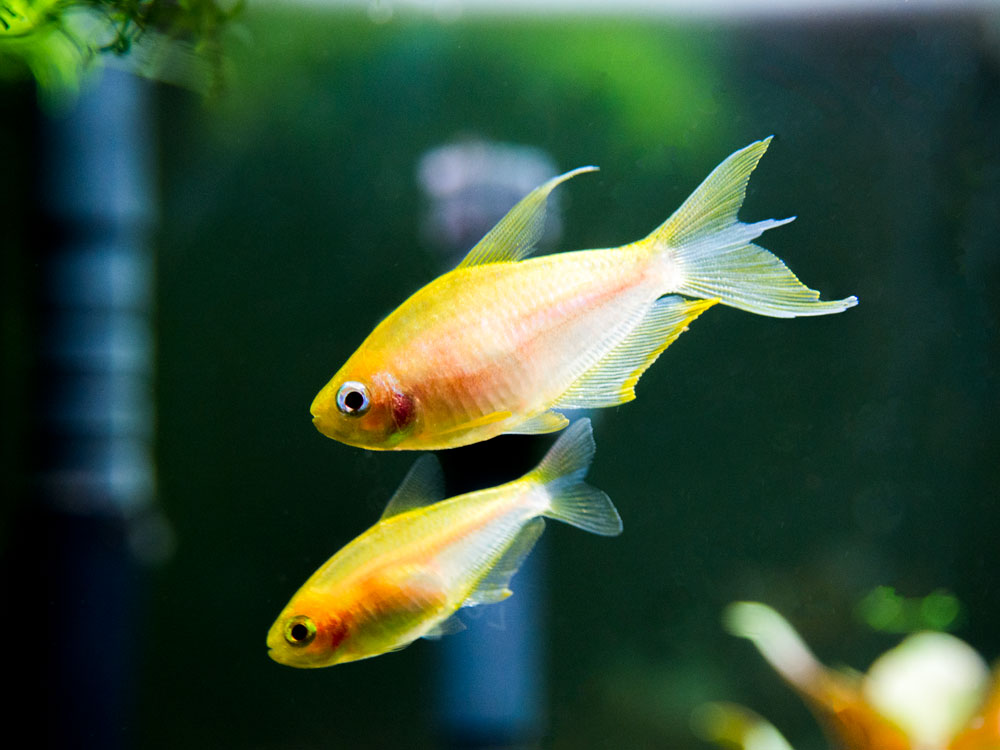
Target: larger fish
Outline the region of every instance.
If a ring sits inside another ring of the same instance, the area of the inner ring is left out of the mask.
[[[750,175],[769,145],[770,137],[739,150],[722,162],[666,222],[641,241],[615,248],[562,253],[521,261],[532,251],[542,229],[547,196],[560,182],[594,167],[582,167],[547,181],[524,198],[481,240],[457,267],[418,291],[378,325],[316,397],[310,408],[318,431],[343,443],[371,449],[442,449],[478,442],[503,433],[541,433],[559,430],[569,422],[559,410],[614,406],[632,400],[638,378],[697,316],[717,302],[759,314],[780,317],[838,313],[858,303],[855,297],[820,302],[818,292],[804,286],[779,258],[752,242],[763,233],[795,218],[744,223],[736,219]]]
[[[435,637],[462,627],[452,615],[458,608],[500,601],[511,594],[508,583],[544,529],[544,515],[598,534],[617,535],[622,529],[620,517],[606,494],[582,481],[595,452],[589,419],[580,419],[562,434],[535,470],[508,484],[435,502],[442,495],[439,468],[433,455],[419,459],[387,506],[379,522],[332,557],[311,576],[282,611],[266,636],[270,657],[293,667],[320,667],[371,657],[404,647],[420,637]]]

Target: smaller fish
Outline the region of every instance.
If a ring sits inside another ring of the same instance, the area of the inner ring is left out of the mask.
[[[620,517],[606,494],[582,481],[596,451],[589,419],[581,419],[570,425],[536,468],[513,482],[444,500],[438,459],[428,454],[417,461],[389,502],[379,522],[334,555],[307,580],[279,615],[266,636],[269,656],[277,662],[298,668],[315,668],[372,657],[407,646],[419,638],[434,638],[463,628],[454,614],[459,608],[497,602],[511,596],[509,582],[544,530],[546,516],[600,535],[615,536],[623,530]]]

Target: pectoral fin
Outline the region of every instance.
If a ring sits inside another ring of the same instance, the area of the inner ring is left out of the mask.
[[[541,434],[553,432],[563,429],[570,421],[562,414],[550,410],[542,413],[523,422],[508,430],[505,434]]]
[[[437,640],[442,636],[460,632],[467,628],[456,615],[452,615],[439,623],[420,637],[430,640]]]
[[[497,411],[451,427],[440,431],[441,435],[449,434],[462,431],[473,429],[503,421],[511,417],[513,413],[506,411]]]

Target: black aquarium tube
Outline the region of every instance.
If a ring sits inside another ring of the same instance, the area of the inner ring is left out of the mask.
[[[32,590],[41,572],[42,588],[33,592],[47,628],[42,693],[49,716],[42,731],[48,747],[125,747],[139,637],[138,622],[141,582],[142,529],[155,517],[153,370],[153,258],[150,238],[155,223],[154,152],[149,83],[125,73],[108,69],[87,86],[68,111],[44,115],[40,121],[36,242],[40,289],[35,417],[36,456],[31,529],[44,541],[43,552],[28,563],[27,554],[14,555],[31,572]]]
[[[464,750],[537,747],[544,735],[547,718],[545,534],[510,582],[515,594],[503,602],[459,610],[458,617],[468,629],[440,640],[434,683],[434,724],[443,747]],[[442,271],[450,269],[519,199],[559,171],[550,156],[538,148],[472,138],[439,146],[423,155],[416,173],[425,197],[426,210],[422,224],[425,243],[442,254]],[[451,495],[502,484],[533,468],[557,435],[496,440],[439,453]],[[544,241],[555,242],[561,230],[557,195],[550,201]]]

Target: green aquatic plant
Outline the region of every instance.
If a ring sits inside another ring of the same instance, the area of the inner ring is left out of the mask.
[[[893,587],[885,586],[878,586],[868,593],[859,603],[855,611],[861,620],[874,630],[896,633],[907,633],[925,630],[946,631],[954,627],[961,614],[961,606],[955,595],[943,590],[937,590],[923,597],[906,597],[897,593]]]
[[[221,40],[224,29],[243,8],[242,0],[47,0],[0,0],[0,79],[33,76],[45,98],[57,100],[76,94],[86,76],[106,62],[144,76],[184,86],[207,93],[220,84],[224,65]]]

